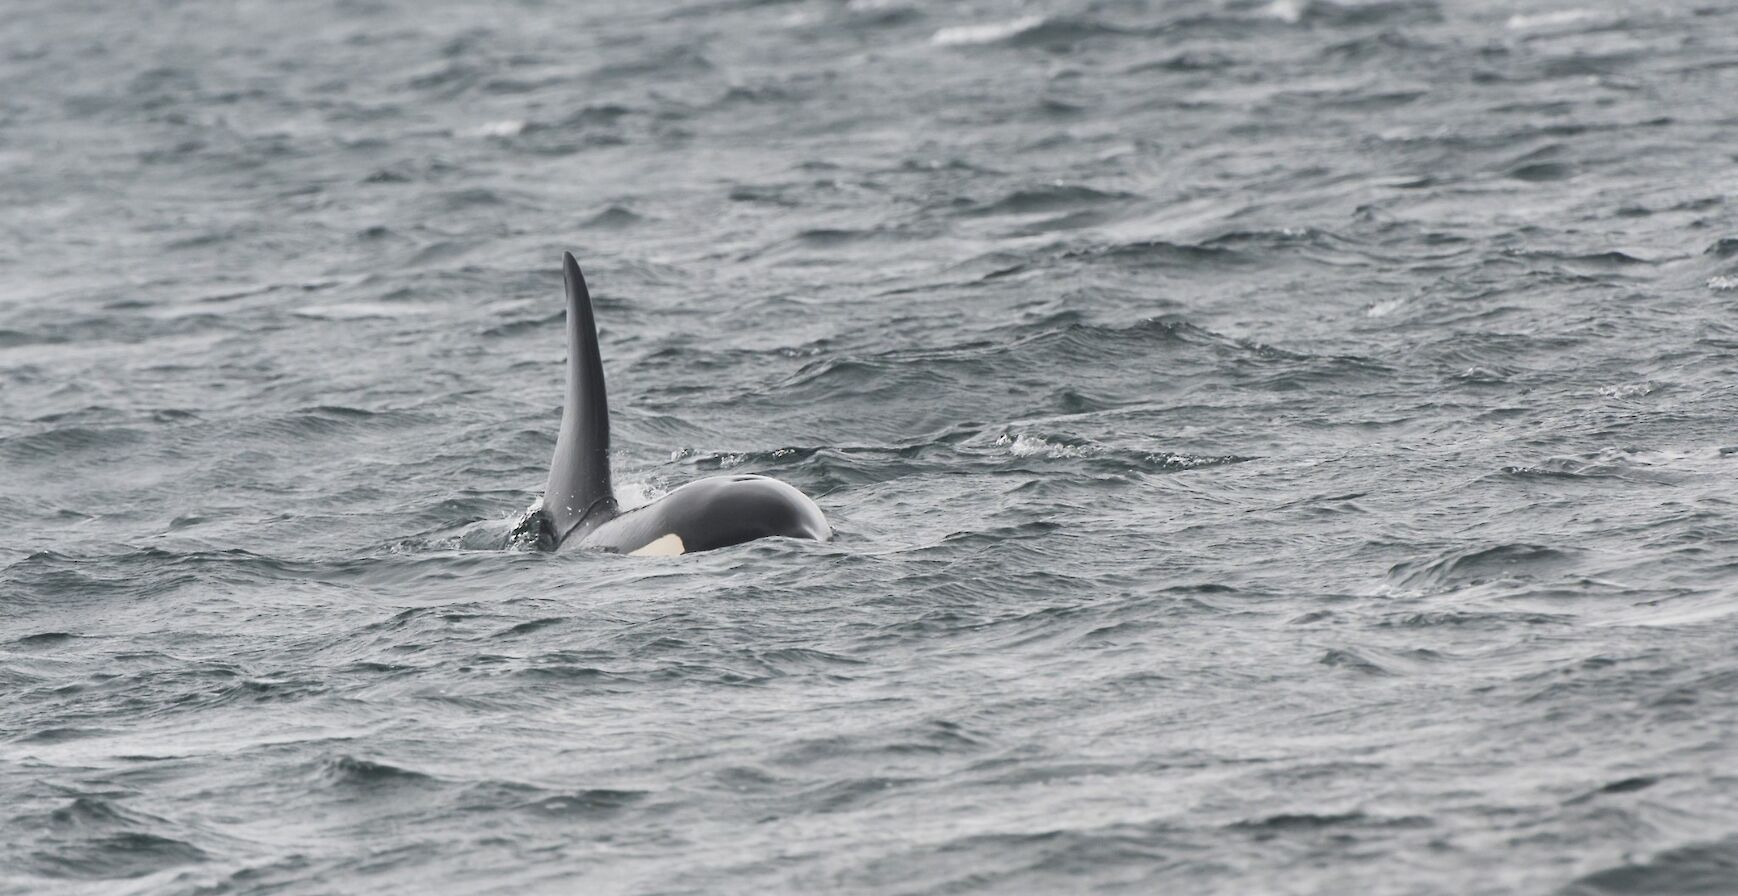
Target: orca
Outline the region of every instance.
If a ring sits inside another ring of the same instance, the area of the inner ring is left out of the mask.
[[[807,538],[825,542],[832,535],[829,525],[815,502],[793,486],[761,475],[733,475],[707,478],[683,485],[651,504],[623,512],[614,497],[609,462],[609,414],[593,310],[585,279],[572,253],[564,253],[567,346],[566,387],[561,426],[544,494],[518,529],[543,550],[555,550],[566,545],[636,556],[670,556],[715,549],[767,537]]]

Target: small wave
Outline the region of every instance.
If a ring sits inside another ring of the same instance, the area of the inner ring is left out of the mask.
[[[46,878],[96,881],[141,877],[174,867],[206,861],[210,856],[196,845],[169,834],[179,834],[178,826],[167,819],[126,808],[113,801],[92,795],[83,795],[48,813],[15,818],[37,837],[29,851],[28,870]]]
[[[802,98],[790,88],[779,84],[764,83],[748,85],[735,85],[728,87],[720,97],[709,106],[713,110],[729,110],[735,107],[764,105],[771,106],[783,106],[799,102]]]
[[[1541,613],[1513,612],[1478,612],[1452,611],[1404,613],[1377,623],[1381,627],[1418,628],[1453,627],[1497,627],[1501,626],[1563,624],[1575,621],[1572,616]]]
[[[384,168],[372,172],[364,177],[360,183],[375,185],[384,185],[409,183],[415,180],[415,176],[399,168]]]
[[[419,91],[427,91],[444,98],[456,97],[478,82],[482,78],[484,73],[479,67],[461,62],[451,62],[443,65],[439,68],[411,77],[404,83],[406,87]]]
[[[1007,446],[1009,453],[1017,457],[1043,456],[1052,458],[1075,457],[1083,457],[1102,453],[1102,446],[1086,444],[1060,444],[1038,437],[1022,434],[1011,439],[1005,434],[998,439],[996,444]]]
[[[1738,255],[1738,237],[1724,237],[1711,244],[1704,250],[1703,254],[1712,255],[1718,258],[1728,258]]]
[[[541,508],[541,498],[525,509],[504,517],[472,521],[459,525],[443,525],[439,528],[397,541],[390,548],[390,553],[411,555],[452,551],[510,551],[529,552],[539,548],[540,529],[534,523],[534,514]],[[469,507],[456,507],[453,514],[444,514],[445,520],[463,516]]]
[[[16,737],[16,742],[26,744],[52,744],[110,735],[115,733],[112,729],[68,726],[43,728],[21,734]]]
[[[78,426],[70,426],[25,435],[0,438],[0,455],[19,461],[36,460],[63,460],[67,457],[87,452],[114,455],[116,460],[130,459],[133,452],[120,452],[116,456],[116,450],[143,442],[146,436],[142,431],[128,427],[97,428]]]
[[[1659,390],[1660,386],[1653,383],[1644,382],[1604,386],[1599,389],[1599,394],[1605,397],[1617,399],[1630,399],[1648,396]]]
[[[1371,304],[1365,309],[1365,316],[1369,318],[1379,318],[1386,317],[1407,306],[1411,301],[1410,297],[1403,296],[1378,301]]]
[[[930,39],[931,45],[942,46],[982,45],[1002,41],[1038,27],[1045,22],[1045,16],[1031,15],[1004,22],[954,26],[943,28],[935,32]]]
[[[1396,260],[1370,245],[1328,230],[1304,226],[1287,226],[1278,228],[1253,230],[1237,229],[1227,231],[1202,242],[1199,247],[1209,249],[1232,249],[1248,257],[1266,259],[1278,252],[1290,253],[1321,264],[1345,267],[1364,267],[1373,262],[1388,263]]]
[[[1593,10],[1583,9],[1568,9],[1542,13],[1528,14],[1513,14],[1506,23],[1507,29],[1516,31],[1560,27],[1599,18],[1599,13]]]
[[[789,675],[815,671],[825,672],[842,667],[866,666],[866,661],[858,658],[806,647],[783,647],[757,653],[755,659],[775,673]]]
[[[619,205],[612,205],[588,219],[585,224],[588,229],[620,229],[644,222],[644,218],[631,210]]]
[[[81,636],[65,632],[44,632],[23,636],[16,639],[12,642],[14,646],[28,648],[60,645]]]
[[[1234,67],[1240,63],[1234,58],[1219,52],[1209,51],[1183,51],[1159,59],[1138,64],[1126,70],[1123,74],[1134,75],[1153,71],[1168,72],[1190,72],[1215,71]]]
[[[616,812],[642,800],[649,795],[648,791],[595,788],[547,797],[526,803],[523,807],[540,815],[565,819],[587,817]]]
[[[511,638],[532,633],[551,626],[569,622],[567,617],[548,617],[528,621],[516,624],[498,633],[493,637],[500,638]]]
[[[943,434],[907,445],[835,446],[789,446],[770,450],[733,452],[708,452],[685,447],[672,452],[670,461],[705,471],[736,469],[773,475],[793,482],[812,494],[823,495],[842,488],[892,480],[915,470],[919,458],[946,452],[955,439]]]
[[[1324,58],[1343,61],[1366,61],[1388,55],[1401,60],[1413,58],[1436,49],[1431,45],[1425,44],[1394,31],[1383,31],[1376,34],[1362,36],[1327,47],[1322,51]],[[1422,90],[1405,90],[1373,93],[1367,96],[1361,95],[1335,101],[1336,106],[1370,108],[1374,105],[1399,104],[1419,98],[1426,93]]]
[[[1124,325],[1083,323],[1074,315],[1064,313],[975,332],[969,342],[927,349],[886,351],[866,356],[833,356],[807,364],[763,389],[787,402],[792,394],[825,394],[833,401],[844,395],[873,396],[934,396],[947,403],[964,387],[987,378],[1030,377],[1033,371],[1080,371],[1122,357],[1150,368],[1165,356],[1164,365],[1174,371],[1206,368],[1229,370],[1245,381],[1267,389],[1295,391],[1317,381],[1338,381],[1391,375],[1391,369],[1367,358],[1302,354],[1255,341],[1232,339],[1181,320],[1159,316]],[[1177,387],[1186,374],[1179,373],[1153,384],[1106,376],[1051,393],[1054,399],[1074,404],[1082,393],[1093,395],[1092,404],[1153,397],[1154,391]],[[941,418],[926,409],[917,425],[930,426]]]
[[[1145,32],[1127,30],[1092,19],[1078,18],[1048,18],[1033,27],[1021,30],[1007,38],[1010,45],[1042,47],[1059,51],[1074,49],[1075,45],[1094,38],[1107,37],[1137,36]]]
[[[1311,0],[1305,4],[1305,16],[1312,21],[1338,27],[1417,25],[1438,23],[1443,19],[1439,0],[1377,0],[1373,2],[1352,2],[1338,3],[1327,0]]]
[[[1315,24],[1337,27],[1351,27],[1377,25],[1425,24],[1440,21],[1441,13],[1436,0],[1378,0],[1374,2],[1332,2],[1328,0],[1272,0],[1253,11],[1256,18],[1290,25]],[[1216,23],[1224,21],[1218,17],[1209,17],[1203,22]]]
[[[506,138],[521,135],[527,128],[527,121],[520,119],[506,119],[482,123],[470,128],[461,129],[454,132],[454,136],[473,139]]]
[[[853,19],[853,23],[881,26],[892,26],[925,18],[925,12],[921,7],[906,0],[849,0],[846,5],[846,11]]]
[[[145,832],[121,832],[51,849],[39,849],[31,856],[30,863],[34,871],[44,877],[92,881],[137,878],[175,867],[208,861],[208,854],[193,844],[178,839]]]
[[[1154,239],[1119,243],[1099,247],[1070,250],[1062,254],[1063,259],[1131,261],[1148,266],[1174,268],[1186,268],[1207,263],[1230,264],[1249,264],[1253,259],[1237,250],[1219,246],[1187,244]]]
[[[442,208],[454,211],[507,205],[512,201],[512,197],[504,191],[480,186],[446,191],[438,194],[438,200]],[[470,244],[460,240],[438,240],[430,244],[410,259],[410,263],[415,264],[452,257]]]
[[[1112,469],[1141,470],[1152,472],[1177,472],[1246,462],[1254,458],[1232,455],[1198,456],[1166,452],[1149,452],[1114,447],[1086,440],[1044,437],[1028,433],[1013,434],[1003,433],[993,442],[996,447],[1005,449],[1009,455],[1020,458],[1071,459],[1089,459],[1104,462]]]
[[[369,789],[417,784],[434,780],[430,775],[396,766],[348,756],[340,756],[321,765],[316,774],[317,778],[331,786],[363,788]]]
[[[795,235],[794,240],[804,244],[820,247],[830,247],[842,245],[873,237],[874,231],[831,228],[815,228],[801,231]]]
[[[619,506],[625,511],[649,504],[665,496],[671,489],[671,484],[664,479],[647,475],[625,477],[615,484],[615,493]]]
[[[1451,552],[1432,560],[1404,562],[1391,568],[1388,575],[1390,587],[1398,591],[1428,593],[1445,592],[1499,581],[1525,582],[1557,577],[1573,570],[1578,564],[1578,556],[1568,551],[1544,546],[1516,543],[1477,549]]]
[[[565,321],[565,309],[545,313],[532,317],[510,320],[490,326],[482,331],[482,335],[489,337],[511,337],[530,332],[539,332],[552,325]]]
[[[307,306],[293,310],[294,315],[309,318],[336,321],[350,321],[374,318],[398,318],[430,315],[432,306],[401,303],[355,302],[324,305]]]
[[[314,435],[326,435],[372,427],[395,428],[415,419],[417,415],[391,411],[378,411],[339,405],[317,405],[297,409],[259,421],[251,421],[246,430],[273,437],[281,435],[301,440]]]
[[[1230,827],[1249,830],[1283,830],[1316,829],[1367,821],[1368,817],[1363,812],[1353,812],[1343,813],[1282,813],[1258,819],[1236,822]]]
[[[571,663],[538,662],[539,664],[516,671],[516,675],[527,679],[572,682],[614,681],[622,680],[624,676],[595,666]]]
[[[1533,477],[1578,480],[1610,479],[1628,481],[1671,483],[1681,481],[1688,475],[1711,470],[1710,464],[1721,462],[1725,455],[1723,449],[1716,447],[1661,451],[1638,451],[1610,448],[1591,454],[1555,457],[1530,465],[1512,465],[1501,468],[1504,475],[1526,478]]]
[[[120,825],[148,825],[162,820],[129,811],[110,801],[96,796],[81,796],[49,813],[44,821],[55,827],[63,829],[100,829]]]
[[[732,188],[727,195],[731,202],[758,203],[783,207],[794,207],[800,205],[800,200],[788,195],[792,188],[780,185],[774,186],[739,185]]]
[[[1049,185],[1018,190],[994,201],[971,208],[967,213],[974,215],[1011,215],[1045,213],[1112,204],[1135,198],[1132,194],[1120,192],[1106,192],[1089,187],[1057,181]]]
[[[860,229],[821,227],[806,229],[741,255],[742,260],[758,259],[777,260],[791,259],[797,263],[810,263],[831,257],[835,254],[851,252],[859,246],[885,240],[899,238],[899,232],[891,229],[871,228]]]
[[[1511,464],[1503,468],[1503,475],[1521,479],[1587,479],[1600,477],[1599,472],[1582,471],[1582,469],[1565,469],[1559,465],[1543,465]]]
[[[1653,896],[1657,894],[1718,894],[1731,892],[1733,880],[1738,880],[1738,838],[1728,837],[1724,839],[1680,846],[1660,852],[1645,860],[1632,859],[1620,865],[1591,873],[1574,881],[1564,892],[1573,896]]]
[[[1349,649],[1331,649],[1326,651],[1318,661],[1322,665],[1347,669],[1374,676],[1389,676],[1395,674],[1380,664],[1357,651]]]
[[[1567,163],[1559,162],[1536,162],[1517,165],[1504,172],[1506,177],[1529,182],[1548,182],[1568,179],[1575,174],[1575,168]]]
[[[887,798],[894,789],[913,780],[905,778],[891,778],[873,775],[828,782],[805,790],[801,797],[805,805],[812,807],[811,812],[838,812],[852,809],[871,801]]]
[[[611,80],[627,80],[643,78],[678,78],[711,72],[716,68],[707,56],[687,44],[680,44],[658,51],[636,55],[632,62],[607,63],[596,68],[591,74],[593,78]]]
[[[1297,0],[1274,0],[1258,12],[1262,16],[1290,24],[1296,24],[1302,20],[1305,10],[1305,4]]]
[[[612,103],[581,107],[565,115],[554,126],[534,123],[527,127],[532,130],[568,130],[592,127],[605,127],[615,125],[622,119],[635,113],[636,109]]]
[[[1568,804],[1584,803],[1603,796],[1633,793],[1650,788],[1659,783],[1661,779],[1657,776],[1641,775],[1616,780],[1567,801]]]
[[[52,341],[42,337],[21,331],[8,329],[0,329],[0,349],[17,347]]]

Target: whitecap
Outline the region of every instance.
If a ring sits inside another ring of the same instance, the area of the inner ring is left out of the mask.
[[[1040,456],[1053,458],[1084,457],[1099,453],[1100,449],[1096,446],[1088,445],[1071,445],[1053,442],[1040,437],[1023,434],[1011,437],[1007,434],[1002,434],[997,440],[996,445],[1008,448],[1009,453],[1017,457],[1027,457]]]
[[[1509,30],[1525,30],[1566,25],[1593,18],[1597,15],[1594,11],[1583,9],[1568,9],[1536,14],[1515,14],[1508,19],[1506,25]]]
[[[1654,384],[1643,382],[1639,383],[1609,385],[1600,388],[1599,393],[1603,396],[1616,399],[1625,399],[1642,397],[1652,393],[1657,388]]]
[[[1304,12],[1303,7],[1297,0],[1274,0],[1260,11],[1261,15],[1294,25],[1301,20]]]
[[[939,29],[930,39],[931,44],[939,46],[987,44],[1006,39],[1032,29],[1043,23],[1045,17],[1033,15],[1006,22],[956,26]]]
[[[1365,309],[1365,316],[1371,318],[1378,318],[1387,316],[1405,307],[1408,301],[1407,297],[1397,297],[1376,302]]]
[[[297,316],[329,320],[353,320],[369,318],[391,318],[415,316],[425,314],[430,310],[428,306],[412,304],[396,304],[365,302],[307,306],[293,311]]]
[[[635,509],[649,504],[665,496],[670,490],[667,484],[660,480],[650,477],[643,476],[615,482],[613,489],[619,507],[624,511]]]
[[[527,121],[515,119],[508,119],[499,121],[487,122],[471,128],[456,131],[455,136],[467,138],[503,138],[516,136],[524,132],[528,125]]]

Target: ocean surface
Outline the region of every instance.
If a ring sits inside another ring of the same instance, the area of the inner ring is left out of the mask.
[[[1738,889],[1738,5],[1712,0],[1031,0],[1024,2],[74,2],[10,0],[0,31],[0,894],[757,894],[762,893],[1725,894]],[[711,473],[767,473],[815,495],[838,532],[831,544],[772,541],[661,560],[525,550],[509,533],[543,487],[561,410],[561,251],[578,256],[597,296],[621,491],[634,504]]]

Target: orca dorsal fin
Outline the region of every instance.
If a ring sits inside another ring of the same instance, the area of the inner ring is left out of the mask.
[[[556,546],[583,526],[593,526],[615,515],[616,508],[609,468],[609,420],[604,379],[591,300],[582,272],[571,253],[563,253],[567,304],[566,317],[567,346],[566,385],[562,423],[542,503]]]

